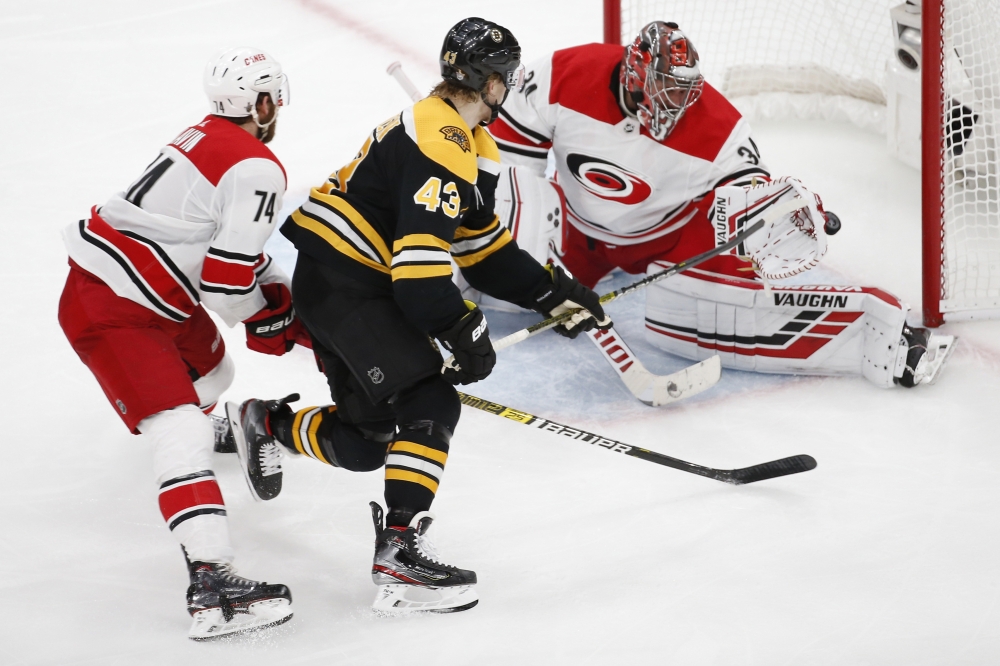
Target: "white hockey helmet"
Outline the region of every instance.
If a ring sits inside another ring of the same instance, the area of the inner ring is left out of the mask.
[[[276,107],[287,106],[290,102],[288,80],[279,63],[271,56],[262,50],[248,47],[227,48],[206,63],[203,79],[204,88],[212,107],[211,114],[229,117],[252,116],[260,127],[255,108],[259,93],[268,93]]]

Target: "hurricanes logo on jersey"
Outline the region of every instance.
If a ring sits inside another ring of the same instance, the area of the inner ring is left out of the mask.
[[[471,143],[466,133],[460,128],[453,126],[445,126],[439,130],[444,136],[446,140],[454,142],[465,152],[471,152]]]
[[[571,174],[586,190],[600,198],[629,205],[637,204],[647,199],[651,193],[651,187],[643,178],[614,163],[595,157],[574,153],[567,155],[567,165]]]

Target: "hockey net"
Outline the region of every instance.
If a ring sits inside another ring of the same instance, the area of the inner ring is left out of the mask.
[[[922,122],[923,146],[924,321],[931,326],[958,319],[1000,317],[1000,187],[996,136],[1000,111],[1000,0],[909,0],[909,11],[922,27],[899,38],[900,27],[890,17],[890,11],[904,0],[811,0],[807,3],[779,0],[604,0],[606,42],[629,43],[647,21],[676,21],[699,49],[705,78],[731,100],[749,120],[792,117],[848,121],[884,133],[887,120],[887,70],[906,58],[899,47],[902,42],[916,58],[915,86],[922,78]],[[897,113],[916,113],[915,109],[897,109]]]

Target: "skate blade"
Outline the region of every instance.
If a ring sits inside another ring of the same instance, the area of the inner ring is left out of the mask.
[[[269,599],[251,604],[245,611],[237,612],[229,622],[225,621],[221,608],[208,609],[194,614],[192,626],[189,631],[189,638],[198,641],[209,640],[225,636],[250,633],[285,623],[292,618],[293,612],[288,599]]]
[[[259,502],[264,500],[257,493],[249,475],[248,466],[248,448],[244,432],[239,417],[239,405],[233,402],[227,402],[225,406],[225,410],[230,423],[236,447],[236,453],[239,459],[240,467],[251,494],[254,500]]]
[[[379,615],[392,616],[404,614],[428,612],[447,613],[466,610],[478,604],[479,599],[474,585],[469,585],[437,588],[403,584],[386,584],[380,586],[372,609]]]

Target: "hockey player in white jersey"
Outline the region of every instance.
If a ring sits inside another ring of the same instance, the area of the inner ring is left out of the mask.
[[[204,307],[216,312],[230,327],[243,321],[250,349],[279,356],[292,348],[302,327],[292,313],[289,280],[262,250],[274,227],[286,185],[283,167],[266,145],[274,135],[279,110],[288,103],[287,80],[279,63],[258,48],[227,49],[207,64],[203,79],[212,114],[178,134],[132,184],[63,232],[71,269],[59,304],[59,322],[75,351],[92,372],[119,416],[134,434],[143,434],[153,447],[153,464],[162,516],[181,545],[189,567],[188,609],[194,620],[188,636],[197,640],[279,624],[291,618],[291,596],[287,587],[250,580],[235,573],[224,502],[212,469],[213,427],[207,414],[233,379],[234,368],[221,336]]]
[[[933,381],[955,339],[906,325],[907,306],[883,289],[854,286],[772,286],[766,281],[789,277],[815,266],[826,251],[827,230],[834,234],[840,223],[802,183],[792,178],[771,178],[744,118],[700,73],[698,52],[675,23],[655,22],[646,25],[629,47],[594,43],[558,51],[528,67],[523,91],[511,95],[491,129],[507,168],[498,185],[496,209],[521,246],[542,261],[550,250],[580,282],[590,287],[616,267],[632,274],[657,272],[719,245],[759,218],[768,217],[767,227],[730,252],[647,288],[646,329],[648,341],[668,352],[695,360],[719,354],[727,367],[764,372],[863,376],[881,387],[912,386]],[[554,181],[545,180],[546,158],[551,150],[555,164]],[[604,332],[589,333],[596,342]]]

